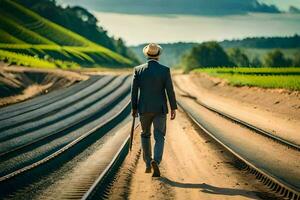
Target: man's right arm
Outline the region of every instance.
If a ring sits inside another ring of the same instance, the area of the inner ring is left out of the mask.
[[[138,103],[138,87],[139,89],[138,82],[138,76],[135,68],[134,71],[131,87],[131,103],[132,111],[132,115],[136,116],[137,115]]]
[[[168,69],[166,81],[166,89],[170,105],[171,109],[171,120],[174,120],[176,116],[176,112],[177,106],[175,94],[173,85],[171,75],[170,70]]]

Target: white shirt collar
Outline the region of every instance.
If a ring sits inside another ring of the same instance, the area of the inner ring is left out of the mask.
[[[147,62],[153,61],[158,62],[158,60],[152,59],[148,59]]]

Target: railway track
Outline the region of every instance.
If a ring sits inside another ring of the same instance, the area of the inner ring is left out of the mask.
[[[129,147],[129,137],[127,137],[125,141],[118,150],[111,161],[102,172],[98,177],[83,195],[81,199],[83,200],[96,199],[102,199],[105,194],[105,191],[107,187],[113,179],[115,173],[127,154]]]
[[[286,171],[281,171],[277,170],[272,171],[272,167],[266,167],[252,157],[251,156],[247,157],[245,153],[242,149],[242,147],[230,142],[224,137],[220,134],[215,133],[219,130],[213,128],[213,125],[205,123],[205,121],[201,115],[195,111],[195,107],[189,106],[187,102],[181,98],[179,98],[178,103],[181,109],[188,114],[188,115],[196,125],[227,150],[243,164],[244,169],[255,175],[257,179],[261,181],[266,185],[274,192],[280,195],[285,198],[289,199],[298,200],[300,199],[300,192],[299,183],[297,178],[293,176],[295,172],[290,172],[287,166]],[[298,145],[285,140],[254,126],[211,107],[197,100],[198,99],[182,90],[180,91],[185,93],[182,96],[191,100],[188,101],[194,101],[197,105],[214,113],[227,120],[229,120],[240,126],[244,127],[250,130],[254,133],[257,133],[264,137],[270,138],[272,141],[284,146],[291,150],[296,151],[297,156],[300,149]],[[289,175],[287,174],[292,173]]]
[[[11,195],[15,191],[33,181],[39,177],[43,177],[47,173],[47,169],[56,169],[55,165],[60,165],[72,158],[67,155],[71,153],[74,156],[102,138],[109,130],[116,126],[128,116],[130,112],[129,98],[130,84],[131,76],[120,76],[116,77],[106,76],[104,77],[94,77],[85,84],[81,83],[77,87],[73,86],[68,92],[67,97],[62,91],[51,94],[48,100],[44,97],[16,105],[18,108],[16,109],[11,106],[0,111],[0,113],[15,113],[5,117],[1,116],[3,121],[10,122],[9,126],[1,123],[1,131],[0,147],[1,151],[0,160],[0,184],[1,196]],[[128,138],[122,138],[122,145],[118,148],[118,152],[123,154],[126,150]],[[15,118],[21,119],[25,116],[29,116],[30,120],[12,120]],[[113,155],[109,160],[116,160],[117,156]],[[110,162],[109,167],[115,166],[114,162]],[[69,104],[61,103],[65,98]],[[27,180],[31,175],[33,180]],[[105,170],[107,175],[109,170]],[[46,111],[39,112],[42,109]],[[62,94],[64,98],[60,98]],[[47,110],[42,108],[47,107]]]
[[[56,112],[50,112],[46,114],[38,121],[38,117],[34,117],[37,123],[33,125],[29,125],[31,121],[24,121],[8,129],[3,129],[4,134],[0,138],[1,155],[0,156],[0,189],[1,195],[7,196],[11,194],[20,187],[23,187],[28,178],[33,175],[43,176],[43,171],[52,168],[56,169],[55,165],[61,164],[69,160],[74,156],[87,148],[97,140],[101,140],[102,136],[112,129],[128,117],[130,111],[129,102],[130,79],[127,75],[123,77],[111,78],[110,84],[104,85],[97,89],[93,84],[105,77],[90,82],[84,87],[93,88],[91,92],[77,101],[73,108],[64,104],[55,104],[63,92],[58,95],[53,95],[53,99],[46,104],[51,110],[51,105],[55,105]],[[107,145],[101,150],[99,155],[106,157],[105,161],[101,160],[88,167],[89,171],[84,172],[80,180],[75,181],[72,187],[66,188],[63,194],[63,198],[82,199],[100,199],[105,195],[105,191],[116,171],[128,152],[128,129],[124,128],[120,134],[112,139],[113,149]],[[221,139],[208,127],[204,124],[199,115],[192,107],[188,107],[185,102],[179,99],[178,103],[181,107],[199,127],[241,161],[247,170],[254,174],[257,178],[267,185],[272,191],[276,192],[286,198],[300,200],[300,195],[298,187],[285,180],[277,174],[264,169],[257,165],[256,161],[247,158],[232,146]],[[2,119],[7,120],[14,117],[28,113],[39,113],[35,111],[44,106],[38,105],[45,102],[36,99],[33,103],[22,104],[18,105],[19,109],[7,108],[5,112],[9,111],[18,113]],[[258,133],[260,130],[253,127],[216,110],[205,106],[198,103],[198,105]],[[278,144],[287,146],[295,151],[299,150],[297,147],[278,140]],[[80,88],[75,92],[70,92],[69,95],[79,94]],[[51,125],[60,127],[51,129]],[[277,137],[268,137],[275,141]],[[259,133],[263,136],[268,136],[264,133]],[[20,135],[17,131],[23,131]],[[7,145],[1,146],[2,142]],[[40,134],[42,130],[44,135]]]
[[[300,151],[300,145],[293,143],[283,138],[277,136],[271,133],[253,125],[245,121],[241,120],[226,113],[218,110],[198,100],[197,99],[197,103],[202,106],[220,115],[221,116],[229,119],[236,123],[240,124],[256,132],[257,133],[272,139],[277,142],[287,146],[288,147],[296,149],[296,150]]]

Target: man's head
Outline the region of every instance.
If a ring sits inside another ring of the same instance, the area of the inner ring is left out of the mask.
[[[151,43],[147,45],[143,48],[143,52],[145,56],[149,59],[154,59],[158,60],[160,55],[161,55],[162,51],[162,47],[160,45],[153,43]]]

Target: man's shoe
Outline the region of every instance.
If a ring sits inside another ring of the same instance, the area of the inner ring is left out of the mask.
[[[151,173],[151,167],[146,167],[145,173]]]
[[[151,163],[152,169],[153,167],[153,172],[152,177],[160,177],[160,172],[157,162],[154,160],[152,160]]]

